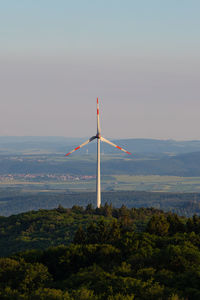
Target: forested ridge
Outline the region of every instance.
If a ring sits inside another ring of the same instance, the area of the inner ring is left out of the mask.
[[[192,216],[194,214],[200,214],[200,193],[178,193],[156,192],[134,191],[109,191],[107,192],[102,192],[102,203],[105,204],[106,202],[111,203],[116,207],[120,207],[123,204],[130,208],[133,207],[139,208],[140,207],[153,207],[161,209],[165,211],[171,211],[180,215],[184,215],[188,217]],[[86,207],[89,202],[95,205],[96,199],[96,192],[77,192],[73,193],[59,192],[50,192],[30,194],[26,193],[22,190],[10,189],[1,190],[0,201],[0,215],[5,216],[16,214],[25,211],[37,210],[42,208],[47,209],[55,208],[60,204],[65,207],[71,207],[74,205],[82,206]]]
[[[89,204],[85,209],[79,206],[75,206],[71,209],[66,209],[61,206],[51,211],[43,210],[7,217],[0,217],[1,245],[8,239],[6,250],[0,260],[0,299],[109,299],[149,299],[164,299],[168,300],[193,299],[200,299],[200,217],[195,215],[191,218],[181,217],[175,214],[167,213],[152,208],[128,209],[124,206],[115,209],[110,205],[106,204],[99,209],[95,209]],[[14,246],[11,252],[9,245],[17,245],[23,236],[24,244],[21,252]],[[38,242],[31,244],[36,237]],[[42,242],[49,240],[50,244]],[[48,247],[55,242],[55,246]]]

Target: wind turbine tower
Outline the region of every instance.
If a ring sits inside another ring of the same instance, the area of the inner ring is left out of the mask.
[[[97,134],[94,136],[93,136],[88,140],[65,155],[66,156],[67,156],[86,145],[92,141],[96,139],[97,139],[97,166],[96,185],[97,204],[97,207],[100,208],[101,204],[101,184],[100,179],[101,181],[100,170],[100,143],[101,141],[107,143],[116,148],[128,154],[132,154],[131,153],[122,148],[118,146],[106,139],[101,136],[100,122],[99,117],[99,102],[97,97]]]

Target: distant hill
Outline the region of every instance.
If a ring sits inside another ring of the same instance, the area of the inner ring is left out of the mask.
[[[190,216],[194,214],[200,214],[200,193],[175,193],[153,192],[129,191],[111,191],[109,192],[102,192],[102,206],[106,203],[112,203],[116,207],[121,207],[123,204],[130,208],[135,207],[135,208],[146,207],[152,207],[166,211],[171,211],[181,215]],[[57,192],[44,192],[26,193],[22,190],[13,190],[13,192],[8,190],[8,195],[1,196],[0,201],[0,216],[7,216],[31,210],[46,209],[51,209],[56,207],[60,204],[65,207],[71,208],[74,204],[85,207],[90,203],[96,206],[96,193],[92,192],[73,193]]]
[[[104,174],[111,174],[113,169],[115,169],[117,174],[122,174],[127,173],[125,174],[144,175],[159,175],[178,176],[189,177],[200,176],[200,152],[196,152],[192,153],[180,154],[172,156],[167,155],[163,157],[156,156],[147,158],[143,160],[135,159],[133,154],[133,159],[129,160],[117,160],[113,161],[112,158],[108,161],[102,163],[102,167]]]
[[[65,153],[67,147],[70,147],[69,148],[73,145],[81,143],[85,139],[81,138],[76,138],[54,137],[49,137],[43,136],[45,137],[29,136],[16,137],[8,136],[2,137],[1,135],[0,140],[0,153],[15,153],[34,152],[32,153],[44,152],[48,153],[63,152]]]
[[[176,154],[181,153],[187,153],[200,151],[200,141],[196,140],[192,141],[183,141],[169,140],[147,139],[121,139],[119,140],[115,140],[116,144],[120,144],[123,146],[127,145],[129,149],[133,153],[172,153]]]
[[[124,139],[113,141],[118,145],[124,147],[133,154],[130,156],[102,142],[101,148],[102,154],[108,155],[107,159],[102,155],[102,171],[104,175],[113,174],[148,175],[190,176],[200,176],[200,141],[182,141],[166,140],[144,139]],[[86,138],[44,137],[0,137],[0,174],[18,173],[55,173],[64,174],[66,173],[95,175],[96,158],[94,155],[96,152],[96,143],[94,142],[74,153],[70,159],[62,160],[65,154],[84,141]],[[22,155],[21,160],[12,159],[11,155]],[[34,156],[27,158],[27,153]],[[89,155],[84,156],[88,150]],[[42,158],[36,155],[44,155]],[[115,154],[115,156],[109,156],[111,154]]]
[[[42,151],[40,152],[55,153],[64,153],[70,150],[74,147],[79,145],[88,138],[77,138],[55,137],[8,137],[0,137],[0,153],[18,153],[30,151],[35,152]],[[192,141],[182,141],[168,140],[146,139],[119,139],[117,140],[113,140],[113,142],[119,145],[126,147],[130,152],[135,153],[183,153],[196,152],[200,151],[200,141],[196,140]],[[103,143],[102,149],[107,153],[116,153],[116,149],[107,145]],[[90,153],[96,152],[96,148],[95,143],[91,143],[88,147]],[[82,151],[85,153],[85,149],[79,151]]]
[[[103,175],[123,174],[134,175],[162,175],[188,177],[200,177],[200,152],[194,152],[192,153],[187,153],[174,155],[164,154],[140,154],[128,155],[119,153],[112,155],[102,156],[101,167]],[[0,155],[0,174],[40,174],[38,173],[47,174],[47,173],[56,174],[90,175],[95,175],[96,171],[96,155],[79,155],[73,154],[70,158],[64,158],[64,155],[58,154],[53,156],[50,154],[26,156],[26,155],[17,156],[17,157],[10,155]]]

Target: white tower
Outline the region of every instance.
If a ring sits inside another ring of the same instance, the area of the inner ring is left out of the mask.
[[[101,182],[100,173],[100,146],[101,132],[100,128],[99,113],[99,106],[98,97],[97,99],[97,136],[96,134],[97,140],[97,170],[96,185],[97,203],[97,205],[98,209],[101,205],[101,187],[100,180]]]

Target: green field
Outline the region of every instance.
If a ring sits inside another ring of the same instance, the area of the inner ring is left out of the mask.
[[[200,192],[200,177],[188,177],[166,176],[153,175],[147,176],[140,176],[118,175],[113,175],[116,179],[115,189],[124,190],[150,191],[159,192]]]
[[[167,176],[151,175],[145,176],[123,175],[110,175],[106,176],[102,176],[102,190],[106,191],[113,190],[115,191],[120,190],[126,190],[163,192],[200,192],[200,177],[187,177]],[[4,181],[0,182],[0,188],[8,188],[6,187],[24,189],[24,191],[32,190],[43,191],[58,190],[79,191],[95,191],[96,185],[95,179],[84,180],[80,180],[58,181],[26,181],[22,180]]]

